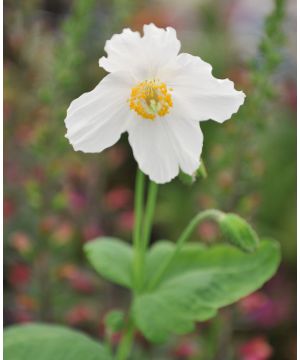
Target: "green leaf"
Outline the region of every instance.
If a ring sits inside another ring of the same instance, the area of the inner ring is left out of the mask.
[[[245,296],[259,288],[273,275],[277,268],[280,260],[280,255],[277,243],[273,241],[262,241],[258,246],[256,251],[252,253],[246,253],[229,245],[219,245],[208,248],[194,244],[186,244],[155,289],[139,295],[135,300],[133,307],[133,312],[137,326],[150,341],[157,342],[165,341],[170,334],[183,334],[193,330],[195,321],[204,321],[214,316],[219,308],[230,304]],[[160,242],[151,249],[147,258],[146,279],[148,283],[160,264],[171,255],[175,248],[174,244],[166,242]]]
[[[235,214],[229,213],[221,217],[219,221],[220,228],[222,232],[225,236],[232,244],[237,246],[246,251],[254,251],[256,248],[259,242],[258,236],[251,226],[242,218]]]
[[[4,356],[5,360],[66,360],[107,360],[111,359],[105,348],[97,342],[79,332],[61,326],[41,324],[30,324],[24,325],[11,326],[4,331]]]
[[[106,237],[107,238],[101,238],[88,242],[84,247],[86,255],[90,263],[98,273],[102,275],[106,279],[123,286],[130,288],[132,287],[132,260],[133,256],[131,247],[124,242],[118,239]]]

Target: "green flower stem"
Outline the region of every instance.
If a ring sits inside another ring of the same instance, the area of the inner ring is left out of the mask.
[[[122,337],[115,359],[118,360],[126,360],[128,357],[130,353],[132,345],[135,330],[135,326],[133,321],[134,320],[130,319],[129,320],[128,326]]]
[[[149,290],[153,289],[159,282],[167,270],[172,264],[180,251],[187,240],[191,235],[198,224],[203,221],[209,219],[218,221],[223,215],[221,211],[214,209],[210,209],[199,213],[193,218],[185,229],[180,236],[176,244],[176,247],[174,251],[166,261],[162,265],[153,278],[149,285]]]
[[[137,245],[141,239],[142,221],[143,205],[145,181],[145,175],[138,169],[137,171],[135,189],[134,211],[135,213],[135,220],[133,236],[134,245]]]
[[[153,222],[153,218],[155,209],[156,202],[158,189],[158,185],[150,180],[150,183],[148,193],[147,201],[144,220],[143,233],[143,247],[146,252],[146,248],[147,249],[151,232]]]
[[[135,214],[135,222],[133,234],[133,241],[135,254],[134,261],[135,288],[134,290],[136,294],[142,289],[144,274],[144,270],[145,256],[148,245],[151,232],[155,207],[157,195],[158,187],[156,183],[150,182],[148,191],[147,202],[143,220],[144,197],[145,181],[145,175],[138,169],[136,178],[134,210]],[[128,358],[132,344],[135,328],[134,320],[130,318],[127,328],[123,336],[116,355],[116,360],[125,360]]]
[[[149,242],[153,221],[158,189],[158,185],[150,180],[150,184],[148,190],[147,200],[145,212],[144,216],[142,236],[140,246],[141,244],[139,257],[140,261],[138,291],[140,291],[143,289],[144,281],[144,276],[145,258]]]
[[[134,255],[134,280],[135,290],[139,289],[141,285],[141,280],[143,268],[143,260],[142,237],[142,229],[143,213],[144,197],[145,179],[145,175],[138,169],[137,171],[135,188],[134,211],[135,220],[134,221],[133,242],[135,254]]]

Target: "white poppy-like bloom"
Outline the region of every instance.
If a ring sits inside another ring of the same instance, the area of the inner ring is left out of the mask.
[[[105,49],[107,56],[100,59],[98,64],[110,73],[91,91],[82,95],[71,103],[65,121],[67,132],[66,136],[76,151],[91,153],[100,152],[116,143],[124,132],[128,132],[128,138],[135,158],[141,170],[157,183],[166,183],[178,175],[180,169],[191,176],[199,167],[203,141],[203,136],[198,122],[211,119],[221,123],[230,118],[243,103],[245,96],[243,92],[235,90],[233,82],[227,79],[221,80],[212,76],[212,66],[197,57],[186,53],[179,54],[180,42],[176,36],[176,31],[170,27],[163,29],[157,27],[153,24],[144,25],[144,36],[125,28],[121,34],[116,34],[106,42]]]

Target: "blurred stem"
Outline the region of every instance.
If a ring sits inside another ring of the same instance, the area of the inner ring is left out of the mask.
[[[210,209],[199,213],[192,219],[188,225],[184,230],[180,236],[176,244],[176,247],[173,253],[169,257],[162,265],[153,278],[149,285],[150,290],[154,288],[158,284],[162,277],[170,266],[174,261],[185,243],[192,233],[198,224],[203,221],[209,219],[218,221],[223,214],[221,211],[214,209]]]
[[[209,359],[216,360],[216,356],[218,352],[220,331],[220,316],[216,317],[210,321],[210,324],[208,329],[208,333],[206,339],[205,354],[205,358]]]
[[[116,356],[116,360],[126,360],[128,357],[131,350],[135,327],[134,323],[132,319],[129,319],[128,327],[127,328],[122,337]]]
[[[144,197],[145,179],[145,175],[138,169],[137,171],[135,187],[134,212],[134,221],[133,242],[135,255],[134,258],[134,280],[135,290],[138,290],[140,287],[141,277],[143,269],[143,260],[142,237],[142,225]]]

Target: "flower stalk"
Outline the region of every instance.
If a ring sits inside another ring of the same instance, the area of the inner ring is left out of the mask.
[[[134,275],[134,288],[137,292],[141,285],[142,272],[143,264],[143,252],[141,240],[142,240],[142,227],[143,215],[144,199],[145,179],[145,175],[138,169],[137,171],[135,188],[134,211],[134,226],[133,235],[134,257],[134,267],[133,271]]]
[[[134,295],[140,293],[143,289],[145,262],[145,258],[151,233],[156,202],[158,189],[158,185],[151,181],[148,188],[148,192],[146,206],[144,212],[145,175],[138,169],[137,171],[135,187],[134,212],[134,218],[135,218],[133,234],[134,258],[134,266],[133,271],[134,279]],[[125,360],[128,358],[132,344],[135,328],[134,321],[130,315],[127,328],[124,333],[116,355],[116,360]]]

